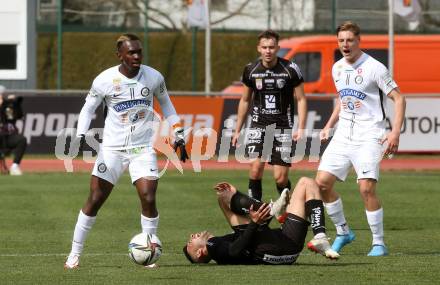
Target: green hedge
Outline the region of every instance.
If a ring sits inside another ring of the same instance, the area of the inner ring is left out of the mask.
[[[66,32],[63,36],[63,89],[88,89],[95,76],[105,69],[118,63],[115,53],[115,42],[119,34],[115,33],[90,33]],[[192,56],[192,37],[191,33],[184,34],[179,32],[153,32],[148,35],[149,65],[158,70],[164,75],[169,90],[191,90],[192,76],[191,64]],[[213,91],[220,91],[233,81],[238,80],[245,64],[257,58],[256,44],[257,33],[219,33],[212,33],[212,49],[211,53],[212,65]],[[39,33],[38,38],[38,57],[37,61],[38,79],[38,88],[45,89],[56,89],[57,67],[57,35],[53,33]],[[204,91],[204,32],[198,32],[197,41],[197,90]]]

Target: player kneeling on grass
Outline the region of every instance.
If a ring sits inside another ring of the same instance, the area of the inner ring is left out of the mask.
[[[219,205],[235,233],[217,237],[206,231],[193,234],[183,249],[186,256],[192,263],[208,263],[211,259],[220,264],[293,264],[303,249],[309,223],[313,229],[314,237],[306,246],[311,250],[333,260],[339,258],[339,254],[331,249],[325,230],[325,221],[323,205],[318,186],[312,179],[303,177],[298,182],[290,198],[288,190],[283,191],[279,199],[272,203],[268,204],[260,202],[241,193],[232,185],[225,182],[217,184],[214,188],[217,192]],[[286,211],[287,217],[281,228],[271,229],[268,224],[272,216],[282,215]]]

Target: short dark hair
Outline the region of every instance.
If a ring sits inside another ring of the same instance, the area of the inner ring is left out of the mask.
[[[118,52],[119,51],[122,45],[125,41],[134,41],[139,40],[140,42],[140,38],[137,36],[133,34],[126,33],[119,36],[116,42],[116,47]]]
[[[187,246],[186,244],[183,248],[183,252],[185,256],[191,263],[195,263],[195,262],[189,254],[187,250]]]
[[[361,31],[359,26],[355,23],[351,21],[345,21],[337,27],[336,34],[337,35],[342,31],[351,31],[356,36],[360,36]]]
[[[260,40],[264,38],[267,39],[271,39],[271,38],[275,39],[278,44],[278,42],[280,37],[278,33],[270,29],[269,29],[262,32],[258,35],[258,42],[260,42]]]

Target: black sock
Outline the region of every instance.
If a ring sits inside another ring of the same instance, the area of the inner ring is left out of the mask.
[[[249,213],[249,209],[252,204],[254,210],[260,209],[259,208],[263,203],[238,191],[233,195],[231,199],[230,204],[231,211],[239,215],[246,215]]]
[[[262,181],[260,178],[259,180],[249,179],[249,188],[248,193],[249,197],[251,197],[259,201],[263,200],[262,199]]]
[[[322,200],[317,200],[313,199],[313,200],[306,201],[305,205],[305,209],[306,215],[309,220],[310,221],[312,230],[314,234],[315,235],[319,233],[325,233],[326,229],[325,227],[325,223],[324,208]]]
[[[287,182],[287,185],[281,184],[276,184],[277,190],[280,195],[284,189],[287,188],[288,188],[290,192],[291,188],[291,183],[289,179]]]

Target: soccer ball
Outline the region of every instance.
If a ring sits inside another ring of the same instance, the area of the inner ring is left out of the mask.
[[[162,245],[159,239],[155,234],[145,233],[141,233],[134,236],[131,240],[128,246],[129,256],[131,260],[138,264],[146,266],[155,263],[160,257],[162,253]]]

